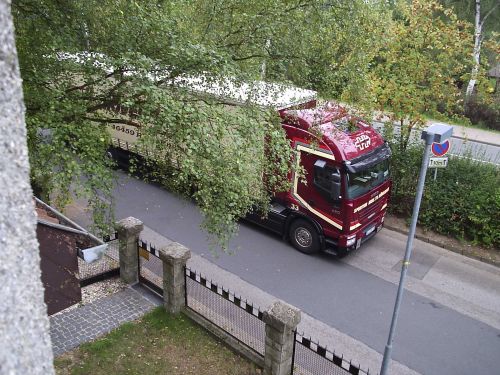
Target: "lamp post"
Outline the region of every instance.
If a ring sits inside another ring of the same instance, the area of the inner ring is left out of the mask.
[[[433,143],[442,143],[452,136],[453,129],[451,126],[444,124],[434,124],[422,131],[421,137],[425,142],[425,147],[418,182],[415,202],[413,209],[412,218],[407,240],[405,255],[403,260],[399,284],[387,343],[385,347],[383,360],[382,362],[380,375],[387,375],[392,351],[392,344],[395,330],[399,314],[400,307],[404,289],[404,284],[411,256],[413,242],[424,186],[429,160],[429,153]]]

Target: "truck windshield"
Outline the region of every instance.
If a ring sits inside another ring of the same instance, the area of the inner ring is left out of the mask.
[[[364,194],[385,181],[389,178],[389,160],[387,159],[367,169],[354,173],[348,173],[347,193],[348,197],[352,199],[360,196]]]

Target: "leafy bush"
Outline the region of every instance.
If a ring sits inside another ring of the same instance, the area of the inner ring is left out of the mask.
[[[473,98],[467,106],[465,115],[469,118],[472,123],[475,124],[481,123],[487,127],[496,130],[500,131],[500,103],[486,103],[477,99],[478,98]]]
[[[449,163],[447,168],[438,170],[437,179],[433,180],[434,170],[429,170],[425,184],[425,188],[419,215],[419,225],[439,233],[471,241],[476,244],[491,247],[500,248],[500,169],[495,165],[483,163],[467,158],[449,157]],[[423,150],[423,146],[409,146],[405,152],[399,151],[398,147],[393,148],[392,168],[393,184],[391,211],[398,215],[411,216],[415,197]]]

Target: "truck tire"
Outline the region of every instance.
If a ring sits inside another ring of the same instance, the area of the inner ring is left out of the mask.
[[[319,236],[314,226],[305,220],[301,219],[297,219],[292,222],[289,228],[289,238],[293,246],[298,250],[303,253],[308,254],[313,254],[319,251],[320,245],[319,240]]]

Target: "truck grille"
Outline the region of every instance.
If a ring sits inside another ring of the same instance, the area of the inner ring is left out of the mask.
[[[364,224],[369,222],[380,210],[385,200],[383,199],[379,199],[359,212],[359,221]]]

